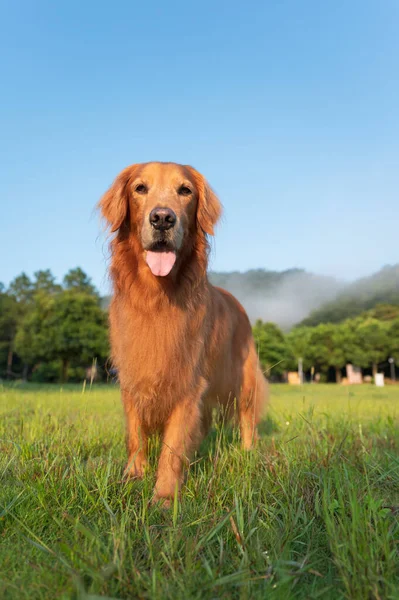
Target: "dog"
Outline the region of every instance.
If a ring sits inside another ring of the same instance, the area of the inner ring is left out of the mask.
[[[244,309],[229,292],[211,285],[207,277],[209,242],[222,210],[220,202],[203,176],[192,167],[171,163],[152,162],[129,166],[121,172],[99,202],[101,212],[112,234],[110,271],[114,292],[109,311],[112,361],[118,372],[126,423],[128,461],[125,474],[132,477],[142,478],[147,462],[147,442],[150,435],[159,431],[163,440],[158,466],[153,501],[169,505],[184,480],[185,467],[211,426],[213,407],[222,407],[225,414],[238,420],[243,448],[251,449],[257,438],[257,429],[267,397],[267,383],[261,371],[249,321]]]

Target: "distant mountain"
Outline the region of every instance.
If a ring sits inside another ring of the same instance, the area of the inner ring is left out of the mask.
[[[285,330],[296,324],[316,325],[321,322],[337,322],[371,309],[380,304],[388,304],[399,305],[399,265],[387,266],[377,273],[359,280],[351,284],[346,284],[331,277],[313,274],[301,269],[290,269],[282,272],[263,270],[251,270],[244,272],[213,272],[208,275],[212,283],[229,291],[243,304],[252,322],[259,318],[265,321],[273,321]],[[104,297],[101,301],[105,309],[109,303],[109,297]]]
[[[309,316],[302,321],[301,325],[313,326],[323,322],[339,322],[348,318],[353,317],[367,310],[372,309],[381,304],[392,305],[399,305],[399,264],[391,266],[386,266],[378,272],[368,277],[362,278],[347,286],[337,295],[335,299],[312,311]]]
[[[330,277],[311,274],[301,269],[290,269],[282,272],[270,271],[260,269],[243,272],[210,273],[210,279],[213,284],[229,291],[243,304],[252,322],[259,318],[265,321],[270,321],[274,322],[284,329],[288,329],[306,317],[311,312],[336,296],[344,288],[344,284]]]

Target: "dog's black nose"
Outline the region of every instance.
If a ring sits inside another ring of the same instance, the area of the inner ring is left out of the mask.
[[[171,229],[175,224],[177,219],[175,213],[171,209],[167,208],[156,208],[151,211],[149,217],[150,223],[156,230],[165,231]]]

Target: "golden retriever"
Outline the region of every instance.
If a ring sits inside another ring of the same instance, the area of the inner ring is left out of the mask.
[[[128,459],[126,474],[135,477],[142,477],[146,466],[147,436],[160,431],[163,441],[158,467],[154,499],[168,504],[182,484],[185,465],[190,459],[211,425],[213,408],[219,405],[231,416],[238,416],[243,447],[250,450],[257,436],[257,427],[267,395],[266,383],[259,366],[249,320],[243,308],[231,294],[210,284],[207,277],[208,241],[221,214],[221,204],[203,176],[192,167],[169,163],[152,162],[132,165],[123,170],[99,202],[99,206],[112,232],[116,234],[111,243],[112,262],[110,271],[115,292],[110,307],[110,331],[113,362],[118,372],[126,420]]]

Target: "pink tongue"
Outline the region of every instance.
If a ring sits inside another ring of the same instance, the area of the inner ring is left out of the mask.
[[[176,258],[176,254],[173,252],[157,252],[147,251],[146,257],[146,261],[152,272],[156,276],[167,276],[170,272],[175,264]]]

